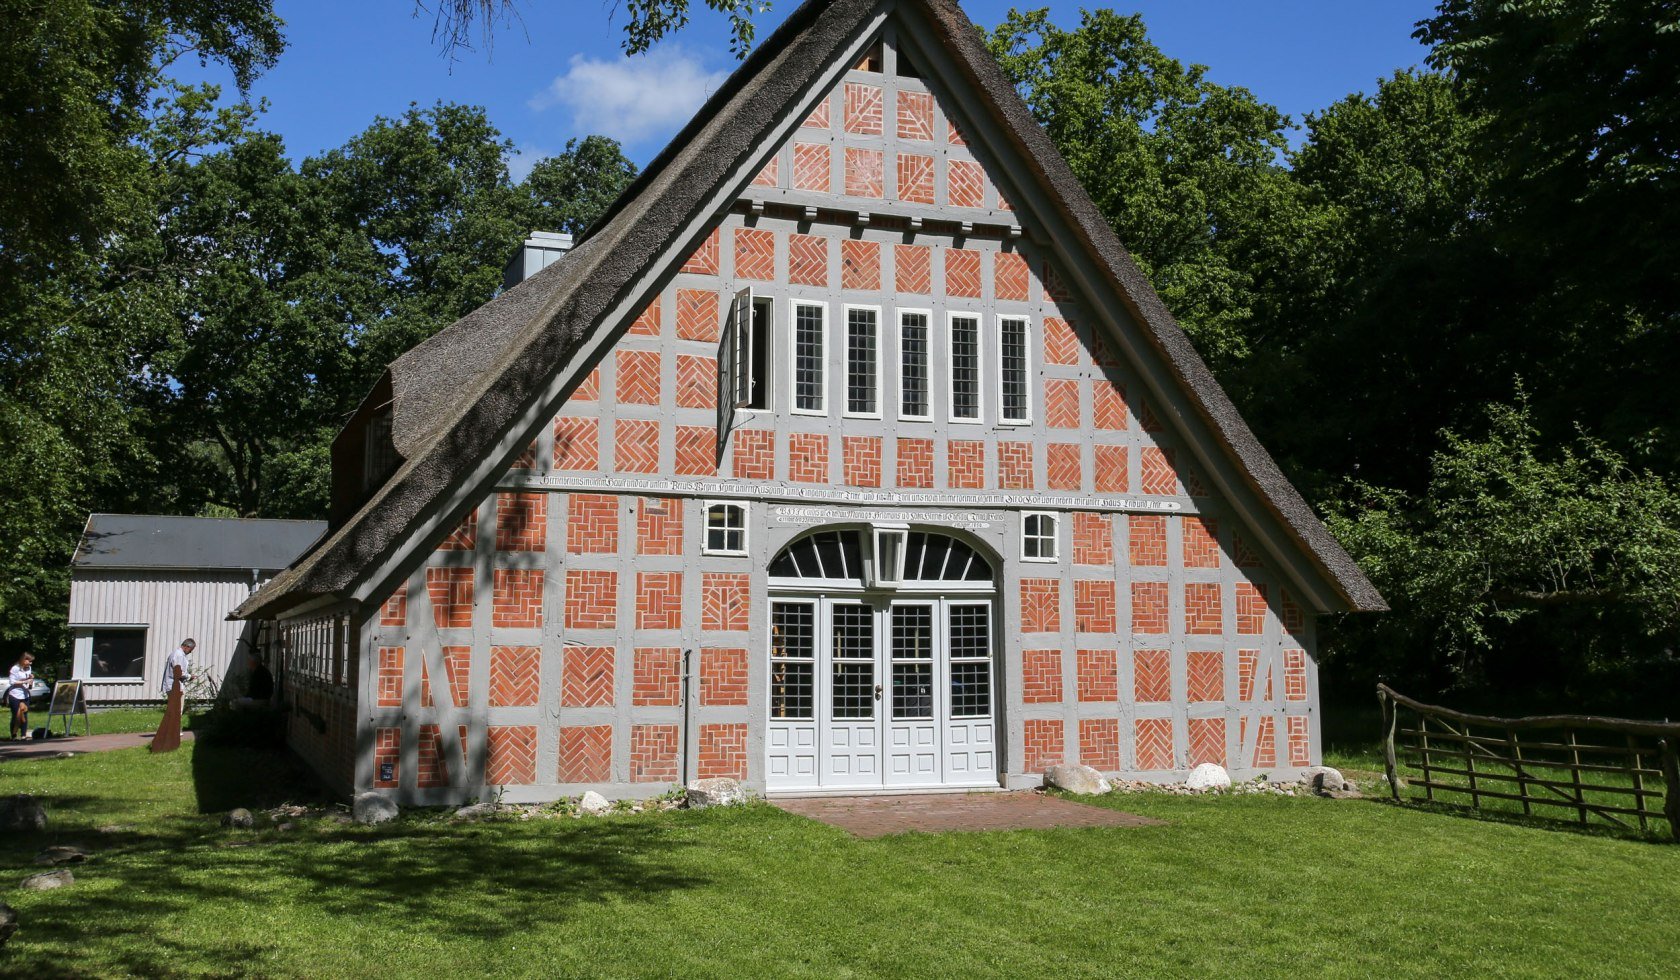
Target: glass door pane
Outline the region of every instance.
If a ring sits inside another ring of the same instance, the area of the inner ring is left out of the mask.
[[[891,612],[892,716],[894,720],[929,719],[934,718],[934,618],[932,605],[914,604],[893,605]]]
[[[987,604],[954,604],[948,607],[948,640],[950,660],[951,718],[972,718],[989,716],[991,709],[990,695],[992,666],[989,624],[991,607]]]
[[[875,718],[876,651],[875,646],[874,611],[871,606],[859,603],[837,603],[832,606],[832,682],[831,693],[832,717],[837,720],[865,720]]]

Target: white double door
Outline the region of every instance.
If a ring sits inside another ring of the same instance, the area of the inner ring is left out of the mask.
[[[767,770],[770,789],[858,789],[996,785],[992,608],[989,598],[834,596],[779,596],[771,602],[771,680]]]

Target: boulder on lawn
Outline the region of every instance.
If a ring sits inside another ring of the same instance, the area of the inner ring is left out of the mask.
[[[461,807],[455,813],[456,819],[469,820],[475,820],[494,816],[499,810],[498,804],[488,802],[481,802]]]
[[[1357,789],[1352,784],[1347,782],[1337,769],[1326,766],[1316,766],[1303,769],[1301,773],[1301,781],[1313,793],[1321,795]]]
[[[254,826],[254,818],[251,812],[245,808],[236,808],[223,816],[222,821],[223,826],[236,829],[248,829]]]
[[[33,795],[19,794],[0,800],[0,832],[20,832],[43,831],[47,828],[47,815],[43,805]]]
[[[0,947],[4,946],[18,929],[18,917],[16,911],[7,904],[0,903]]]
[[[1197,792],[1218,789],[1225,789],[1232,787],[1232,781],[1228,773],[1222,766],[1212,763],[1204,763],[1195,767],[1186,779],[1186,788]]]
[[[581,813],[592,815],[602,815],[611,811],[612,803],[599,793],[592,790],[586,792],[579,801],[578,807]]]
[[[1089,766],[1074,764],[1060,764],[1046,769],[1043,775],[1044,785],[1079,795],[1098,795],[1110,792],[1112,786],[1098,771]]]
[[[399,815],[399,808],[390,798],[383,794],[375,792],[365,792],[354,796],[352,814],[355,821],[361,824],[379,824],[393,820]]]
[[[56,845],[42,850],[34,859],[34,865],[53,866],[82,863],[90,857],[88,853],[74,846],[64,845]]]
[[[687,807],[691,809],[702,809],[713,806],[728,806],[742,803],[745,799],[745,794],[738,779],[724,777],[698,779],[687,785],[685,796]]]
[[[30,890],[49,890],[64,887],[74,883],[75,879],[72,873],[68,870],[61,869],[55,871],[36,874],[25,878],[21,883],[22,888]]]

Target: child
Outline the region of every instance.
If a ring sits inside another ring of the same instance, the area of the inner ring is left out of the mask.
[[[21,730],[23,740],[29,740],[33,737],[28,722],[28,709],[34,678],[32,667],[33,655],[26,651],[19,658],[16,664],[10,668],[8,685],[3,696],[11,715],[10,737],[17,739]]]

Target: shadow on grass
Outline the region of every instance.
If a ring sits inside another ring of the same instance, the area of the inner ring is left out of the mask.
[[[1677,843],[1665,820],[1652,821],[1649,829],[1641,831],[1637,826],[1622,828],[1600,823],[1586,824],[1541,812],[1529,815],[1513,810],[1471,807],[1468,803],[1460,804],[1403,796],[1397,800],[1385,793],[1367,798],[1370,802],[1395,808],[1480,822],[1506,825],[1573,835],[1624,840],[1639,843],[1673,846]]]
[[[251,810],[267,809],[285,803],[320,805],[335,802],[295,756],[288,751],[221,743],[209,738],[201,738],[192,754],[192,778],[199,814],[221,813],[241,806]]]

